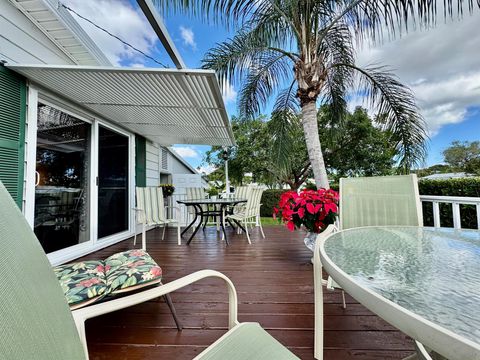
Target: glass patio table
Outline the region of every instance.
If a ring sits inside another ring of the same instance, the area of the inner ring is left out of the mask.
[[[193,226],[200,216],[200,222],[198,227],[196,227],[187,242],[188,246],[203,223],[203,228],[205,228],[207,221],[209,217],[219,217],[220,225],[227,245],[229,244],[225,229],[224,218],[228,206],[233,206],[240,203],[246,203],[248,199],[238,198],[219,198],[215,199],[199,199],[177,200],[177,203],[193,207],[195,211],[195,216],[193,220],[181,233],[182,236]],[[244,232],[245,230],[239,222],[233,220]],[[214,210],[210,210],[208,205],[212,205]],[[204,205],[207,205],[205,210]]]
[[[413,227],[364,227],[337,232],[326,238],[320,246],[320,256],[322,265],[332,278],[347,292],[366,307],[409,336],[449,359],[469,360],[480,359],[480,232],[475,230],[458,230],[443,228]]]

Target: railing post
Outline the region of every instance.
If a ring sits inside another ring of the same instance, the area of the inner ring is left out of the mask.
[[[453,216],[453,220],[454,228],[456,229],[460,229],[461,227],[461,220],[459,203],[455,202],[453,202],[452,205]]]
[[[476,204],[476,208],[477,222],[477,227],[480,231],[480,203],[478,204]]]
[[[440,227],[440,217],[439,202],[435,201],[433,201],[433,215],[434,227]]]

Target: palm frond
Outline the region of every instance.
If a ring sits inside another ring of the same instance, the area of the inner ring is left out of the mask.
[[[379,116],[379,125],[385,130],[389,131],[392,135],[396,151],[400,154],[399,162],[404,165],[414,166],[416,164],[421,164],[426,155],[427,126],[423,118],[420,114],[412,93],[409,88],[400,83],[397,78],[384,67],[372,67],[363,69],[350,64],[343,64],[337,66],[352,68],[358,75],[358,94],[364,98],[367,102],[369,107],[375,109]]]
[[[255,62],[250,64],[249,71],[242,84],[238,99],[238,106],[241,116],[249,117],[259,115],[261,108],[267,104],[271,96],[287,81],[291,78],[291,63],[285,55],[273,53],[264,53],[262,57],[255,59]]]
[[[283,172],[288,173],[291,167],[291,152],[294,145],[296,135],[300,126],[299,119],[295,113],[288,111],[279,111],[273,112],[271,118],[267,124],[269,133],[272,139],[272,162],[277,170],[283,170]]]
[[[289,111],[293,113],[297,113],[300,105],[298,100],[296,96],[296,90],[295,86],[296,82],[295,80],[291,82],[290,86],[283,90],[279,92],[275,101],[274,107],[272,112],[278,112]]]

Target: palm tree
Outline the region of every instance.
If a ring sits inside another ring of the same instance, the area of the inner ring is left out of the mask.
[[[342,121],[349,96],[356,95],[366,98],[370,106],[378,111],[381,126],[392,133],[396,148],[403,156],[399,159],[402,166],[408,171],[413,164],[421,162],[425,156],[427,135],[425,122],[419,112],[412,94],[385,66],[358,67],[355,61],[355,45],[366,40],[377,41],[387,32],[391,37],[408,28],[409,22],[416,21],[422,25],[429,26],[435,23],[437,16],[436,1],[424,0],[215,0],[156,0],[157,5],[162,12],[189,12],[194,15],[239,29],[233,38],[219,44],[208,52],[203,61],[203,67],[215,70],[221,84],[240,84],[238,105],[241,116],[252,116],[258,114],[263,106],[268,104],[272,96],[277,95],[273,111],[292,112],[301,110],[302,124],[309,156],[317,187],[329,188],[317,124],[317,105],[329,104],[338,120]],[[471,12],[474,6],[474,0],[445,0],[444,16],[462,15],[465,3]]]

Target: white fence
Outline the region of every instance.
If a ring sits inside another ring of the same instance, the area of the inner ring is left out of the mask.
[[[461,214],[460,205],[472,205],[476,207],[477,228],[480,229],[480,198],[472,197],[464,197],[442,196],[420,195],[420,201],[425,202],[432,203],[433,209],[433,221],[435,227],[441,227],[440,210],[440,203],[451,204],[452,205],[453,224],[454,228],[459,229],[461,228]]]

